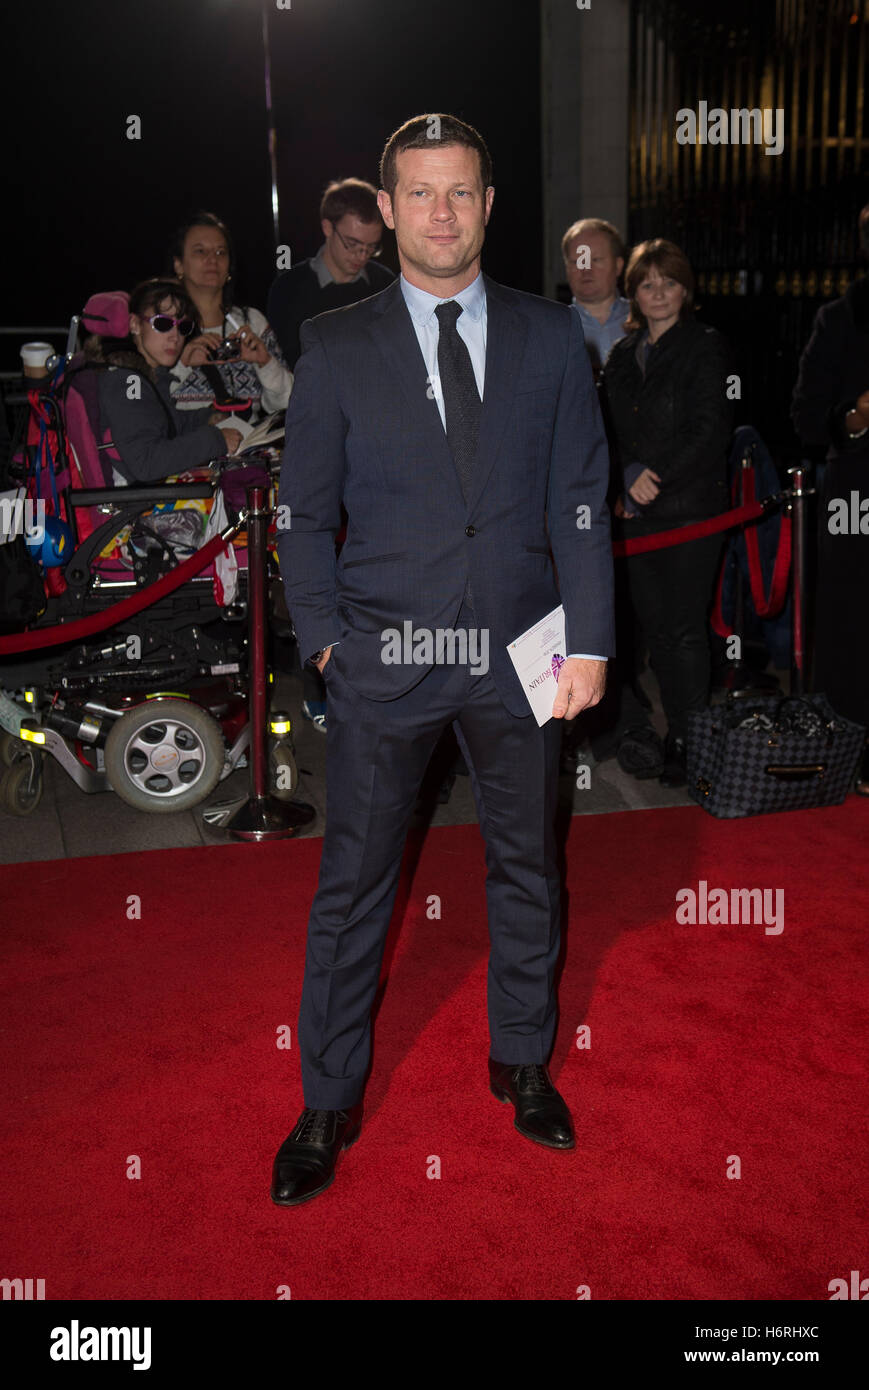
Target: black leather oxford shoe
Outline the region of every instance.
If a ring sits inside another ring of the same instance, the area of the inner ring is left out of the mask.
[[[571,1117],[567,1106],[551,1081],[546,1067],[540,1064],[511,1065],[499,1063],[489,1057],[490,1090],[495,1097],[503,1102],[511,1101],[515,1107],[514,1127],[526,1137],[545,1146],[560,1149],[574,1149],[575,1141]]]
[[[340,1151],[353,1145],[361,1131],[362,1103],[344,1110],[304,1109],[294,1129],[281,1146],[274,1161],[271,1190],[271,1198],[276,1204],[286,1206],[298,1205],[318,1195],[332,1184]]]

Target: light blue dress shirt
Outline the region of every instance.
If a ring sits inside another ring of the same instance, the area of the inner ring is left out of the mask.
[[[401,274],[400,287],[413,324],[426,367],[427,376],[445,431],[446,427],[445,410],[438,372],[439,321],[435,312],[438,305],[456,300],[464,310],[457,320],[457,332],[468,348],[478,392],[482,401],[484,389],[487,330],[487,303],[482,271],[470,284],[457,294],[445,297],[438,297],[413,285]],[[569,655],[605,661],[606,658],[595,655],[573,653]]]
[[[593,365],[602,367],[605,363],[612,346],[624,336],[626,332],[624,325],[630,310],[629,300],[623,297],[616,297],[604,324],[600,324],[593,314],[573,297],[571,305],[579,314],[587,347]]]
[[[487,308],[482,272],[469,285],[456,295],[439,298],[411,284],[402,274],[400,278],[401,290],[411,317],[426,367],[428,380],[445,430],[446,426],[445,411],[439,378],[438,362],[439,323],[435,311],[438,305],[454,300],[462,306],[463,311],[457,321],[457,332],[468,348],[479,396],[483,400],[486,350]]]

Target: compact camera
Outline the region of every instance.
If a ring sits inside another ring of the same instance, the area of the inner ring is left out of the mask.
[[[240,344],[236,338],[227,338],[216,348],[210,350],[210,361],[215,362],[225,362],[236,359],[240,356]]]

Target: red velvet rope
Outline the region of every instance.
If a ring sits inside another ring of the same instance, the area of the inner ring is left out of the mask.
[[[205,546],[167,575],[102,613],[51,628],[0,638],[0,656],[77,640],[116,625],[175,589],[189,577],[199,572],[225,544],[220,537],[215,537]],[[617,557],[636,555],[685,543],[753,521],[764,514],[765,507],[754,499],[754,474],[749,472],[745,479],[745,491],[750,500],[713,518],[652,535],[613,542],[613,554]],[[764,596],[757,537],[752,527],[745,530],[752,595],[759,618],[768,618],[780,611],[786,591],[791,555],[791,517],[784,515],[769,597]],[[721,615],[721,597],[724,569],[722,564],[712,618],[712,626],[723,638],[730,635]]]
[[[753,501],[706,520],[652,535],[627,539],[613,542],[613,554],[617,557],[631,556],[677,545],[737,526],[756,519],[764,514],[765,509],[761,503]]]
[[[778,548],[771,580],[769,595],[765,595],[757,534],[753,528],[746,529],[745,536],[752,599],[758,618],[770,619],[780,613],[786,598],[792,552],[792,516],[786,512],[782,517]],[[715,597],[710,616],[710,624],[717,635],[725,639],[733,635],[734,629],[724,621],[722,602],[726,556],[722,561],[717,581]],[[742,471],[744,496],[753,502],[755,495],[755,474],[751,468]],[[738,475],[733,481],[733,493],[735,498],[739,487]]]
[[[221,536],[215,536],[203,546],[169,573],[103,612],[81,619],[21,634],[0,637],[0,655],[9,655],[78,640],[115,626],[173,591],[188,579],[204,568],[227,543]]]
[[[790,568],[792,547],[792,517],[787,511],[782,517],[778,548],[768,596],[765,596],[757,533],[753,528],[747,529],[745,535],[752,598],[759,619],[768,619],[778,614],[784,604]],[[754,470],[745,470],[744,487],[744,497],[747,502],[755,501],[755,477]]]

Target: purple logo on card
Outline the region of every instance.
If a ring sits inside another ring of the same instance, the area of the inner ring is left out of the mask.
[[[551,666],[552,674],[556,682],[558,681],[560,670],[564,663],[565,658],[556,652],[552,657]]]

